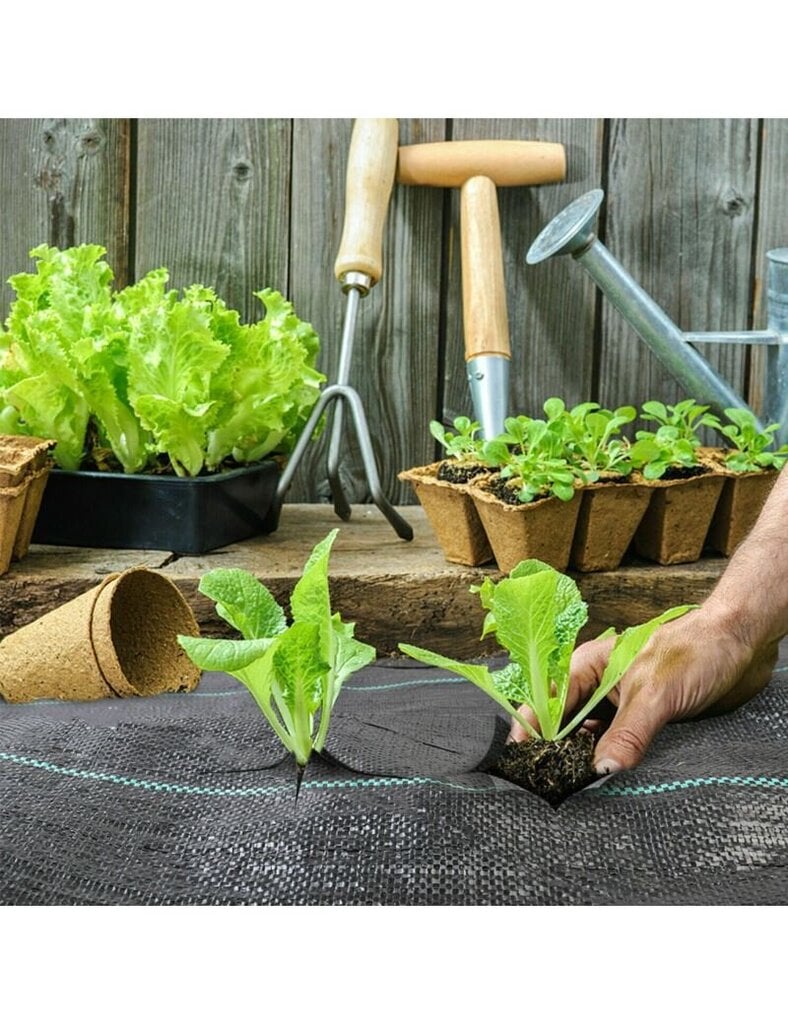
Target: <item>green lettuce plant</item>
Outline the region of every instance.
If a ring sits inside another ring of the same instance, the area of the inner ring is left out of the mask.
[[[472,463],[481,461],[483,442],[479,435],[480,423],[465,416],[458,416],[452,422],[454,430],[448,430],[440,421],[432,420],[429,425],[430,434],[438,441],[445,451],[446,457],[461,463]]]
[[[241,634],[241,639],[216,639],[180,635],[177,639],[191,660],[202,670],[227,672],[246,686],[284,748],[295,756],[299,779],[313,751],[322,751],[328,733],[332,711],[342,686],[351,675],[375,659],[376,649],[354,638],[354,624],[342,622],[340,615],[331,611],[328,578],[329,553],[339,530],[334,529],[314,547],[290,598],[291,621],[289,625],[284,611],[266,587],[248,572],[238,569],[216,569],[202,576],[198,590],[215,602],[217,614]]]
[[[585,474],[589,482],[595,482],[604,474],[616,474],[627,477],[632,471],[631,446],[627,438],[620,436],[622,427],[634,420],[637,414],[634,406],[622,406],[612,410],[604,409],[598,403],[586,402],[567,410],[564,420],[564,436],[570,459],[578,464]]]
[[[701,405],[690,398],[678,402],[674,405],[667,405],[658,401],[646,401],[641,408],[641,419],[661,425],[675,428],[680,439],[687,440],[694,447],[700,447],[699,431],[703,426],[719,430],[720,422],[717,416],[708,412],[709,406]]]
[[[501,479],[511,481],[518,499],[523,504],[541,497],[554,496],[568,502],[574,496],[576,483],[585,483],[585,475],[568,461],[561,420],[565,404],[559,399],[549,399],[545,404],[546,419],[533,418],[526,415],[505,418],[504,432],[482,445],[483,457],[487,464],[498,468]]]
[[[0,343],[0,423],[5,432],[39,435],[57,440],[54,456],[61,469],[119,468],[128,473],[170,468],[181,477],[216,471],[228,459],[240,464],[256,461],[272,452],[289,452],[307,420],[325,377],[314,368],[320,342],[311,325],[298,319],[291,304],[271,288],[256,293],[267,313],[262,321],[248,325],[209,288],[195,284],[183,291],[167,290],[168,271],[162,267],[151,271],[135,284],[116,292],[112,290],[113,272],[103,258],[107,251],[99,245],[82,245],[63,250],[43,245],[31,251],[36,270],[9,278],[16,293]]]
[[[570,661],[579,631],[588,619],[587,607],[573,579],[535,558],[519,563],[506,578],[496,583],[489,578],[471,590],[478,593],[486,615],[481,638],[494,634],[510,656],[509,665],[494,671],[484,665],[466,663],[402,642],[398,647],[403,653],[428,665],[457,673],[477,686],[516,719],[532,737],[556,742],[573,732],[620,680],[648,639],[659,626],[686,613],[693,605],[674,607],[643,624],[629,628],[617,635],[613,629],[602,635],[617,637],[601,682],[580,709],[567,718],[566,705],[569,689]],[[533,711],[538,723],[538,731],[517,709],[524,703]]]
[[[729,423],[720,427],[720,432],[729,442],[730,448],[725,454],[724,460],[726,468],[736,473],[753,472],[771,468],[778,469],[788,460],[788,443],[775,450],[769,450],[774,442],[774,435],[779,429],[779,424],[775,423],[765,427],[763,431],[758,429],[755,416],[751,411],[737,408],[729,408],[724,411]]]

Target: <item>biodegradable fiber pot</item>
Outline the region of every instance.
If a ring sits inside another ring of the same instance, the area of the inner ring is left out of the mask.
[[[50,451],[56,442],[40,438],[4,434],[0,439],[0,575],[7,571],[11,561],[23,558],[27,553],[51,467]]]
[[[649,505],[653,493],[648,485],[632,482],[600,483],[586,485],[580,490],[581,502],[571,550],[570,562],[574,569],[583,572],[614,570],[619,566]]]
[[[404,471],[397,475],[399,479],[409,483],[423,508],[447,561],[470,566],[478,566],[493,560],[493,552],[467,485],[447,482],[436,478],[441,462]]]
[[[753,472],[734,474],[723,470],[724,482],[721,495],[715,510],[706,542],[707,546],[725,556],[730,556],[753,527],[778,475],[777,470],[769,469]]]
[[[510,504],[500,499],[482,484],[469,486],[469,491],[492,548],[499,570],[508,574],[522,559],[537,558],[562,572],[568,567],[573,537],[580,506],[580,492],[576,491],[570,502],[554,497],[541,498],[527,503]]]
[[[680,479],[651,481],[652,496],[645,514],[635,534],[633,543],[637,554],[646,559],[664,565],[677,564],[697,561],[700,557],[724,483],[724,477],[717,472],[710,471],[697,476]]]
[[[37,699],[90,700],[116,696],[143,696],[194,689],[201,675],[177,642],[177,634],[200,635],[193,613],[175,585],[164,576],[146,568],[132,568],[120,574],[111,574],[96,587],[11,634],[0,643],[0,696],[9,702],[24,702]]]

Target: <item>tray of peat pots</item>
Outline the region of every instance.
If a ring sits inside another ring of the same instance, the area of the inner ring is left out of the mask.
[[[652,491],[650,502],[633,539],[634,550],[640,557],[664,565],[694,562],[700,558],[725,480],[719,468],[719,461],[702,447],[699,432],[702,427],[719,428],[719,420],[690,398],[671,406],[657,401],[645,402],[642,407],[642,418],[659,424],[656,431],[639,430],[630,453],[633,465]]]
[[[577,707],[568,706],[570,661],[579,632],[588,619],[587,607],[574,580],[541,561],[529,559],[515,566],[507,577],[495,583],[489,578],[471,590],[478,593],[486,614],[483,638],[492,633],[509,655],[508,664],[496,671],[480,663],[467,664],[409,644],[399,644],[401,652],[428,665],[457,673],[477,686],[502,708],[515,721],[523,740],[503,744],[480,767],[547,800],[554,807],[595,780],[593,761],[596,736],[582,727],[595,707],[610,693],[651,635],[661,624],[684,614],[693,606],[674,607],[646,623],[628,628],[617,636],[605,670],[597,687]],[[605,635],[614,636],[612,628]]]
[[[30,251],[36,270],[9,278],[15,294],[4,331],[0,330],[0,431],[54,439],[54,460],[32,539],[38,543],[199,553],[278,528],[276,492],[282,461],[305,424],[325,377],[314,368],[320,342],[310,324],[298,320],[291,304],[272,288],[255,293],[265,308],[264,320],[246,325],[210,288],[195,284],[179,292],[167,289],[168,270],[157,268],[121,291],[111,289],[113,274],[101,245],[83,245],[62,250],[44,245]]]
[[[478,438],[480,423],[463,416],[453,419],[454,430],[448,430],[439,421],[430,421],[430,432],[445,450],[444,458],[434,463],[399,472],[398,478],[410,484],[428,519],[447,561],[470,566],[483,565],[493,560],[493,552],[468,487],[471,482],[489,478],[492,469],[482,456],[483,442]]]
[[[706,449],[707,456],[716,463],[724,478],[723,490],[713,516],[706,542],[707,547],[725,556],[730,556],[753,527],[781,468],[788,459],[788,444],[773,451],[774,435],[780,424],[770,424],[763,431],[759,431],[754,414],[750,410],[725,409],[728,423],[718,428],[729,444],[726,448]]]
[[[580,506],[579,488],[586,481],[582,471],[566,459],[561,417],[549,402],[544,404],[549,418],[542,420],[522,415],[505,419],[505,432],[483,445],[483,452],[488,465],[501,467],[488,476],[471,482],[468,489],[500,570],[507,573],[523,559],[537,558],[561,571],[567,568]]]

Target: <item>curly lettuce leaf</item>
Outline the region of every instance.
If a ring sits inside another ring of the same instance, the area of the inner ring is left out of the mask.
[[[0,344],[0,423],[8,431],[56,438],[55,459],[62,468],[80,469],[88,443],[109,449],[126,472],[140,472],[156,459],[166,456],[179,476],[215,470],[229,457],[240,463],[255,461],[274,451],[289,452],[307,420],[326,378],[314,368],[320,341],[310,324],[298,319],[291,304],[272,288],[256,293],[266,307],[266,318],[258,324],[241,324],[238,312],[228,308],[212,289],[196,284],[179,293],[166,289],[168,273],[165,267],[150,271],[136,283],[113,293],[113,276],[101,245],[82,245],[63,250],[47,246],[34,248],[35,272],[14,275],[10,280],[16,294]]]
[[[231,455],[238,462],[255,461],[275,450],[289,451],[305,425],[325,378],[314,366],[320,342],[311,324],[298,319],[291,304],[278,291],[266,289],[255,294],[265,306],[266,317],[257,323],[243,326],[227,335],[231,354],[216,379],[217,405],[214,428],[209,431],[206,461],[209,467],[215,466]]]

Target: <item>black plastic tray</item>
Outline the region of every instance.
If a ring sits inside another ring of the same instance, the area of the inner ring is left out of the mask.
[[[274,532],[278,526],[280,506],[275,498],[280,468],[274,460],[265,460],[250,466],[207,476],[191,478],[157,475],[51,470],[32,538],[34,543],[74,546],[163,550],[189,554],[200,554],[256,535]]]

